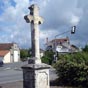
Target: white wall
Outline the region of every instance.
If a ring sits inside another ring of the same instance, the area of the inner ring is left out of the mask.
[[[4,56],[3,61],[5,63],[10,63],[11,62],[10,57],[10,52],[9,52]]]
[[[56,49],[57,52],[69,52],[69,49],[67,48],[63,48],[63,46],[57,46]]]
[[[19,58],[18,53],[19,55],[18,51],[14,51],[14,62],[18,62],[19,60]]]

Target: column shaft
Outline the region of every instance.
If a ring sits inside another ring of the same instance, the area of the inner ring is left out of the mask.
[[[40,59],[40,54],[39,41],[39,31],[38,24],[37,23],[33,24],[35,23],[31,23],[31,35],[32,45],[31,43],[32,47],[32,56],[37,58]]]

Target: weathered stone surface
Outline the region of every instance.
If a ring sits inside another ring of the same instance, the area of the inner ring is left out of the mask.
[[[32,5],[29,7],[30,11],[30,15],[27,15],[23,18],[27,21],[26,22],[31,24],[31,38],[32,52],[32,57],[37,57],[35,58],[40,59],[40,54],[39,41],[39,29],[38,25],[43,23],[43,18],[39,16],[39,7],[38,6],[33,4],[34,5]]]
[[[43,64],[28,64],[22,67],[23,71],[23,76],[24,82],[23,80],[24,86],[24,88],[49,88],[49,68],[51,68],[47,65],[42,63]]]
[[[30,58],[28,61],[28,64],[41,64],[41,60],[36,58],[37,57],[32,57],[34,58]]]
[[[26,22],[30,23],[29,22],[31,23],[31,41],[32,45],[31,43],[32,47],[32,57],[34,58],[30,58],[27,65],[26,65],[22,67],[23,71],[23,88],[47,88],[51,87],[49,85],[49,66],[45,64],[41,63],[40,55],[40,51],[38,50],[40,50],[39,45],[39,30],[38,25],[42,23],[43,23],[43,21],[42,17],[39,16],[39,9],[37,5],[32,5],[29,7],[30,11],[30,15],[27,15],[23,18],[27,21]]]
[[[44,69],[49,69],[51,67],[49,65],[42,63],[40,64],[28,64],[23,66],[22,68],[25,69],[30,69],[31,71],[31,69],[35,70]]]

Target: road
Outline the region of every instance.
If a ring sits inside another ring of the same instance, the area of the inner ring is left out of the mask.
[[[22,76],[22,71],[16,71],[12,69],[11,70],[7,70],[3,71],[0,72],[0,84],[5,83],[13,82],[17,81],[21,81],[23,77]]]
[[[25,64],[27,64],[27,62],[22,63],[24,62],[20,62],[18,63],[10,64],[6,64],[2,67],[0,67],[0,84],[5,83],[14,82],[18,81],[22,81],[23,79],[23,73],[21,67],[22,66]],[[52,68],[50,68],[49,72],[50,76],[50,80],[53,80],[57,78],[57,76],[54,69]]]

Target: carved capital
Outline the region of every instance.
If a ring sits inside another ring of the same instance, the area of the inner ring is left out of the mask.
[[[28,15],[24,16],[24,18],[28,24],[29,23],[30,23],[34,20],[32,15]]]

